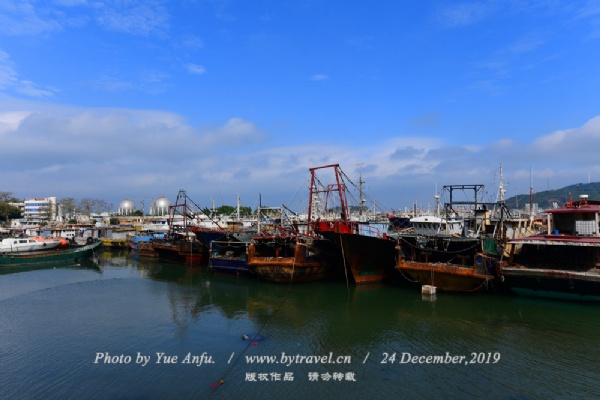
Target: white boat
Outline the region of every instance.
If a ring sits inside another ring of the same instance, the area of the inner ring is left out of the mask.
[[[9,238],[3,239],[0,245],[0,252],[3,253],[31,252],[35,251],[52,249],[60,245],[61,242],[58,240],[42,240],[29,237],[27,238]]]
[[[442,217],[429,215],[430,216],[421,216],[409,219],[411,224],[412,224],[415,234],[420,235],[424,235],[439,236],[444,235],[453,236],[462,236],[465,222],[461,219],[451,218],[447,219]]]

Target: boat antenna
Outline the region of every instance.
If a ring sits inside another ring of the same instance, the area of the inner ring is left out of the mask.
[[[530,220],[533,221],[533,187],[532,172],[532,168],[530,165],[530,200],[529,204],[530,208],[529,210],[530,214]]]
[[[361,215],[362,217],[364,204],[367,201],[364,199],[363,186],[364,182],[362,179],[362,169],[363,163],[358,163],[357,165],[359,169],[359,200],[360,204],[359,211],[359,215]]]
[[[498,198],[498,202],[500,203],[504,203],[506,190],[504,189],[503,178],[503,173],[502,166],[500,163],[499,181]]]

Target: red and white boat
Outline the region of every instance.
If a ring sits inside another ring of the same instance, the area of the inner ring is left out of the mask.
[[[518,294],[565,299],[600,301],[600,201],[588,200],[588,195],[582,195],[578,201],[571,201],[562,207],[546,211],[548,215],[548,227],[546,233],[511,240],[507,243],[511,246],[509,260],[504,262],[501,269],[503,282],[513,291]]]

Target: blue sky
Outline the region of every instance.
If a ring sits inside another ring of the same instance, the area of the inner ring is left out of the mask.
[[[47,196],[103,199],[117,207],[125,197],[149,205],[151,199],[162,195],[174,200],[180,188],[202,206],[234,204],[239,193],[243,205],[256,207],[260,193],[263,205],[285,204],[298,211],[305,205],[310,168],[337,162],[356,183],[361,172],[369,198],[385,211],[432,203],[435,191],[452,184],[484,184],[491,199],[496,197],[499,166],[503,168],[507,196],[529,193],[530,181],[535,191],[558,188],[575,183],[600,180],[600,1],[464,1],[210,0],[158,1],[19,0],[0,3],[0,191],[10,191],[17,197]]]

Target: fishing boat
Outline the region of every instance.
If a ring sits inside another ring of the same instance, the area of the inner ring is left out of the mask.
[[[317,210],[309,206],[309,215],[318,214],[318,218],[312,220],[309,225],[313,226],[314,231],[320,234],[333,243],[341,256],[345,271],[356,284],[377,283],[382,281],[393,270],[396,260],[396,241],[387,236],[387,233],[366,222],[356,221],[351,220],[348,208],[347,193],[348,188],[346,181],[350,182],[349,178],[341,170],[339,164],[333,164],[309,169],[311,173],[311,192],[314,197],[324,196],[319,202],[313,201],[312,205],[321,205],[323,209]],[[325,170],[333,171],[332,183],[325,186],[320,184],[321,180],[316,175],[317,170]],[[340,202],[335,209],[340,211],[335,218],[326,217],[327,213],[331,216],[329,202]],[[362,184],[359,189],[362,204]]]
[[[34,237],[26,237],[24,238],[5,238],[0,243],[0,253],[7,254],[48,250],[57,247],[61,245],[61,241],[57,239],[55,240],[50,240]]]
[[[3,253],[0,257],[0,266],[18,266],[44,264],[59,263],[70,261],[80,260],[90,258],[98,247],[103,244],[99,241],[90,240],[89,243],[81,246],[70,246],[66,248],[56,248],[31,252]]]
[[[316,235],[302,234],[296,231],[288,231],[282,228],[272,235],[264,233],[253,237],[248,247],[248,266],[251,272],[256,274],[260,279],[281,283],[293,283],[323,280],[342,276],[342,268],[339,253],[332,243],[324,238]]]
[[[158,253],[158,258],[169,262],[189,264],[203,264],[208,262],[208,248],[205,243],[199,240],[196,235],[192,230],[193,225],[190,222],[194,220],[197,213],[191,206],[196,204],[189,199],[184,190],[180,190],[174,205],[169,207],[169,232],[163,239],[152,239],[152,250]]]
[[[517,294],[571,300],[600,300],[600,201],[590,200],[587,195],[582,195],[578,201],[571,200],[562,207],[547,210],[547,229],[544,233],[511,240],[508,242],[509,250],[509,259],[502,262],[501,275],[504,284]]]
[[[249,220],[243,220],[241,216],[241,201],[239,196],[238,196],[235,216],[233,218],[221,216],[215,216],[214,203],[212,212],[208,213],[203,210],[199,218],[198,226],[193,226],[191,229],[201,241],[210,247],[211,242],[214,240],[220,240],[227,236],[235,236],[244,235],[249,232],[253,231],[247,223]]]
[[[151,242],[153,250],[157,253],[159,258],[163,260],[176,263],[195,264],[200,264],[208,262],[208,249],[204,243],[200,242],[192,232],[187,233],[173,232],[163,239],[156,239]]]
[[[209,267],[214,271],[229,274],[247,276],[252,274],[248,266],[248,249],[252,235],[239,235],[234,233],[230,233],[220,237],[216,240],[211,241],[209,247]]]
[[[138,257],[152,258],[157,258],[159,257],[159,253],[154,249],[154,244],[150,241],[141,241],[143,242],[138,242],[136,248],[134,249],[134,253],[138,255]]]
[[[165,239],[167,233],[149,232],[142,232],[139,234],[129,234],[127,237],[127,242],[132,251],[137,255],[141,257],[158,258],[159,256],[158,252],[154,250],[152,241],[158,239]]]
[[[315,214],[310,211],[315,206],[316,194],[312,188],[309,197],[309,210],[306,224],[299,223],[297,214],[293,217],[288,216],[286,212],[292,211],[284,206],[278,209],[267,207],[259,207],[257,220],[259,233],[253,236],[248,248],[248,266],[251,272],[255,274],[261,279],[281,283],[294,283],[325,280],[343,276],[343,267],[340,250],[333,243],[316,231],[314,221]],[[266,228],[261,228],[264,221]]]
[[[488,210],[488,204],[477,199],[484,189],[484,185],[449,185],[443,187],[443,193],[449,195],[450,200],[444,204],[443,212],[440,211],[439,195],[435,195],[436,211],[433,215],[423,215],[411,219],[412,231],[398,234],[397,257],[396,269],[402,277],[411,282],[435,287],[442,291],[472,292],[487,288],[489,283],[494,280],[497,274],[495,269],[498,253],[492,237],[488,237],[486,225],[490,224],[492,210]],[[454,201],[453,194],[454,190],[473,191],[474,197],[472,201]],[[467,213],[468,217],[461,217],[455,209],[459,204],[463,215]]]
[[[436,214],[411,219],[414,232],[398,234],[398,254],[396,268],[401,276],[412,282],[435,287],[439,291],[472,292],[493,288],[499,274],[499,261],[505,254],[507,240],[532,234],[533,225],[525,220],[514,216],[505,205],[502,172],[500,167],[500,183],[496,202],[485,202],[481,200],[484,185],[448,185],[443,187],[443,192],[449,199],[440,213],[439,196],[435,195],[436,203]],[[456,200],[455,191],[474,194],[471,199]]]

